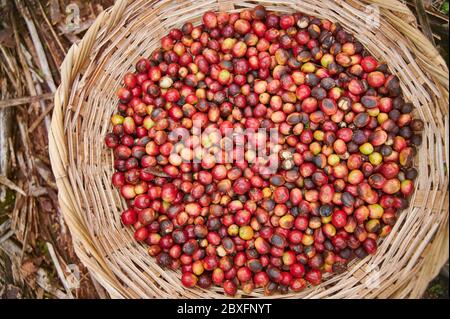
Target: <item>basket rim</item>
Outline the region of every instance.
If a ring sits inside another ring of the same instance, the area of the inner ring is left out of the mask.
[[[128,294],[123,287],[114,286],[114,282],[120,282],[115,274],[104,260],[101,252],[97,250],[87,229],[80,226],[85,222],[79,218],[83,211],[76,202],[69,178],[70,173],[67,169],[69,165],[69,159],[66,136],[66,125],[63,110],[67,105],[73,90],[74,82],[86,62],[95,43],[101,39],[99,35],[102,31],[106,33],[110,31],[120,23],[130,1],[126,0],[118,0],[114,5],[103,12],[98,16],[93,24],[88,30],[80,43],[73,45],[68,52],[61,66],[61,83],[55,93],[54,107],[49,138],[49,147],[50,159],[58,190],[58,198],[63,216],[67,224],[73,240],[76,254],[98,282],[107,290],[111,297],[116,298],[126,297]],[[439,234],[434,241],[428,243],[423,253],[431,254],[432,246],[440,248],[445,247],[446,240],[448,248],[448,237],[449,227],[448,225],[440,225]],[[439,271],[440,267],[448,258],[448,249],[438,258],[434,256],[434,265],[422,266],[428,272],[424,274],[419,272],[423,280],[428,281]],[[438,81],[440,91],[448,101],[448,86],[441,85],[446,79],[448,82],[448,67],[446,70],[444,61],[444,67],[438,78],[429,81]],[[429,41],[422,36],[413,43],[419,47],[423,47],[423,42],[431,47],[430,51],[438,54],[434,57],[435,65],[442,64],[443,59]],[[406,33],[411,32],[408,28],[410,24],[400,19],[399,28]],[[218,0],[219,8],[227,8],[234,1]],[[380,5],[385,2],[382,0],[365,0],[364,3]],[[448,111],[443,110],[444,120],[448,134]],[[89,245],[89,256],[82,252],[80,246]],[[448,190],[448,172],[444,177],[444,186]],[[398,0],[389,2],[394,6],[394,2],[399,4],[398,8],[405,8]],[[443,199],[448,203],[448,191]],[[170,2],[170,0],[164,0],[160,2]],[[448,151],[446,157],[448,167]],[[396,18],[393,12],[391,18]],[[444,145],[448,145],[448,141],[445,141]],[[448,206],[446,212],[448,220]],[[420,292],[416,292],[417,297]]]

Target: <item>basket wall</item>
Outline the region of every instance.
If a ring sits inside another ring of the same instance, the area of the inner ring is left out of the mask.
[[[113,298],[224,298],[220,290],[186,289],[179,284],[180,273],[161,269],[143,246],[136,243],[130,230],[121,226],[120,213],[125,207],[125,203],[111,183],[113,168],[113,155],[104,145],[104,137],[110,128],[110,118],[117,106],[116,92],[124,75],[141,56],[148,56],[159,44],[159,39],[173,27],[178,27],[187,21],[199,23],[202,14],[209,10],[234,11],[264,3],[269,10],[280,12],[299,11],[341,23],[349,31],[376,57],[389,63],[391,71],[400,78],[405,98],[414,104],[416,114],[425,122],[424,141],[415,160],[419,173],[410,207],[401,214],[391,234],[382,242],[376,255],[352,263],[347,272],[326,278],[320,286],[310,287],[299,293],[284,295],[283,298],[419,298],[448,257],[448,70],[444,61],[429,41],[418,31],[414,16],[405,5],[398,1],[372,0],[368,1],[296,0],[250,1],[186,0],[136,1],[118,0],[114,6],[99,15],[80,43],[70,49],[61,67],[62,82],[55,95],[55,105],[50,134],[50,156],[59,191],[59,199],[62,213],[72,235],[76,253],[92,274]],[[263,297],[262,289],[252,292],[251,297]]]

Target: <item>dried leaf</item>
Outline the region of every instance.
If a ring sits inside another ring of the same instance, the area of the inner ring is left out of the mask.
[[[6,29],[1,31],[0,32],[0,45],[11,48],[14,48],[15,44],[13,34],[11,30],[10,29]]]
[[[19,187],[5,176],[1,175],[0,176],[0,184],[2,184],[6,186],[12,190],[13,190],[19,193],[24,196],[26,196],[26,193]]]

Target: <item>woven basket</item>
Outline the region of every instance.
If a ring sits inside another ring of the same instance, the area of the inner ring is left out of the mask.
[[[391,71],[400,78],[405,99],[414,103],[416,115],[425,122],[424,141],[415,160],[419,173],[410,207],[401,214],[390,235],[382,242],[376,255],[352,262],[347,273],[326,277],[320,286],[310,287],[299,293],[281,296],[295,298],[419,298],[430,281],[448,258],[449,242],[448,211],[448,80],[449,76],[447,67],[435,48],[418,30],[414,16],[404,4],[398,1],[378,0],[362,1],[301,0],[244,1],[220,0],[195,0],[130,1],[118,0],[114,6],[101,13],[82,40],[70,49],[61,67],[61,84],[55,95],[55,104],[49,140],[50,157],[58,188],[61,211],[72,235],[76,253],[95,278],[113,298],[217,298],[224,297],[220,289],[186,289],[180,285],[180,273],[161,269],[143,246],[136,243],[130,230],[121,226],[120,213],[125,208],[125,203],[111,184],[113,169],[113,154],[104,145],[104,137],[110,128],[110,117],[116,109],[117,101],[116,92],[124,75],[140,57],[149,55],[159,44],[159,39],[174,27],[179,27],[186,21],[198,22],[205,11],[236,11],[262,3],[270,10],[280,12],[298,11],[339,22],[361,42],[375,57],[388,62]],[[250,297],[264,297],[262,290],[256,289]]]

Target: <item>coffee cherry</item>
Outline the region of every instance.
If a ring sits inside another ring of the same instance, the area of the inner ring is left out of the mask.
[[[400,210],[406,208],[418,174],[413,161],[422,140],[423,121],[412,117],[413,105],[402,96],[400,79],[389,71],[386,63],[376,59],[351,35],[330,21],[298,13],[280,15],[260,5],[232,13],[207,11],[202,17],[202,25],[196,26],[189,22],[162,35],[159,48],[136,62],[135,71],[124,74],[122,87],[117,90],[118,110],[110,118],[112,127],[103,140],[114,156],[112,183],[128,205],[119,217],[124,225],[133,227],[135,239],[147,247],[147,251],[162,268],[181,269],[181,282],[186,288],[221,286],[225,294],[235,296],[239,288],[246,295],[261,287],[266,295],[301,291],[308,285],[320,285],[323,272],[342,273],[350,260],[376,253],[378,239],[390,233]]]

